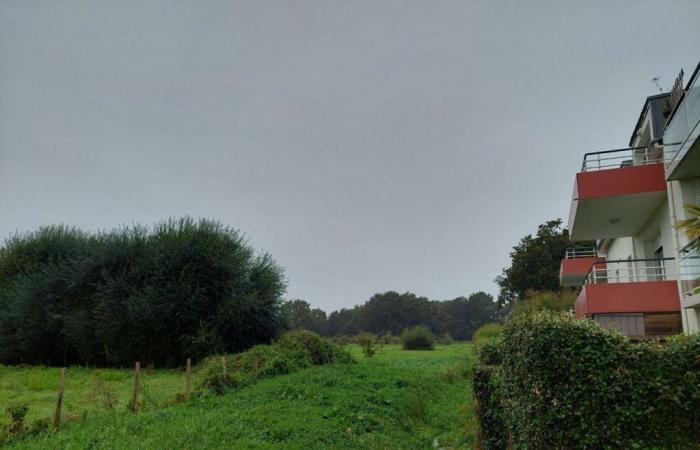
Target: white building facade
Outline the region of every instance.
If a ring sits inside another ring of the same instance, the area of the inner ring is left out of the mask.
[[[575,307],[577,317],[590,317],[607,327],[615,328],[632,337],[641,338],[669,335],[683,331],[693,333],[700,331],[700,256],[696,242],[690,242],[683,229],[674,228],[675,223],[688,217],[684,204],[700,204],[700,80],[700,63],[685,86],[682,71],[672,92],[649,97],[645,102],[629,143],[629,147],[586,154],[580,171],[576,176],[569,220],[569,229],[572,240],[595,242],[590,248],[571,249],[562,262],[560,274],[561,285],[581,287]]]

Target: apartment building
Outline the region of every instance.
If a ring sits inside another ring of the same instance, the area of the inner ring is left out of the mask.
[[[562,286],[581,286],[574,308],[577,317],[589,317],[610,328],[615,328],[632,337],[639,338],[676,334],[682,331],[692,333],[700,331],[700,255],[695,241],[690,243],[683,229],[677,229],[672,225],[686,218],[685,204],[700,204],[700,63],[685,84],[682,70],[672,91],[646,98],[627,148],[585,153],[580,172],[576,174],[568,226],[572,240],[594,242],[591,246],[569,250],[561,264],[560,281]]]

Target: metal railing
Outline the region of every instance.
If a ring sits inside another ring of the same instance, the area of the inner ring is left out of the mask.
[[[698,246],[697,241],[688,244],[681,250],[681,254],[679,262],[679,268],[681,284],[681,290],[684,296],[688,296],[700,294],[700,246]]]
[[[582,172],[599,171],[631,166],[636,166],[663,163],[664,158],[664,154],[662,146],[655,143],[646,147],[635,147],[586,153],[582,165]]]
[[[578,247],[566,249],[565,259],[591,258],[595,258],[598,257],[598,250],[594,247]]]
[[[674,258],[660,258],[658,259],[629,259],[623,260],[601,261],[594,262],[586,278],[586,284],[613,283],[638,282],[641,281],[658,281],[673,280],[678,273],[677,265]]]

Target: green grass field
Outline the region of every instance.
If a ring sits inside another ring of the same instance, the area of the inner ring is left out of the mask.
[[[148,410],[135,415],[126,411],[132,379],[129,371],[105,370],[70,369],[66,386],[66,407],[74,419],[60,431],[23,440],[15,444],[16,448],[48,448],[73,449],[96,448],[148,449],[197,448],[274,449],[399,449],[472,448],[474,431],[470,377],[467,370],[473,363],[473,349],[470,343],[456,343],[430,351],[405,351],[394,345],[382,346],[373,358],[364,358],[357,347],[350,348],[359,363],[318,366],[290,374],[261,380],[253,385],[222,396],[206,396],[172,406],[167,405],[184,387],[183,374],[177,371],[164,371],[144,375],[147,396],[151,402]],[[35,368],[26,369],[2,367],[0,374],[0,404],[4,405],[21,400],[28,404],[31,418],[49,416],[52,412],[58,373],[57,369]],[[106,412],[94,379],[97,375],[120,401],[112,412]]]

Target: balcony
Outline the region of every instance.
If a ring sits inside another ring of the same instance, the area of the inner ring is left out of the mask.
[[[596,247],[586,247],[584,248],[577,248],[567,249],[565,257],[561,262],[559,277],[561,286],[579,286],[584,283],[589,272],[595,262],[604,263],[605,257],[599,257]]]
[[[698,138],[700,131],[700,63],[692,76],[664,131],[664,141],[672,144],[666,145],[664,158],[666,163],[665,173],[668,179],[673,180],[700,176],[700,142]]]
[[[666,183],[663,161],[663,149],[659,146],[653,145],[649,147],[639,147],[588,153],[584,157],[581,172],[576,175],[574,190],[569,219],[569,229],[572,240],[590,240],[604,238],[614,238],[635,235],[666,197]]]
[[[664,259],[634,259],[599,262],[594,263],[586,278],[585,283],[575,302],[575,313],[577,317],[616,314],[643,313],[678,313],[681,307],[677,281],[679,274],[679,268],[673,257]]]
[[[697,241],[694,241],[684,247],[681,251],[681,255],[679,263],[679,273],[681,296],[681,303],[683,308],[696,307],[700,307],[700,248],[697,244]]]

